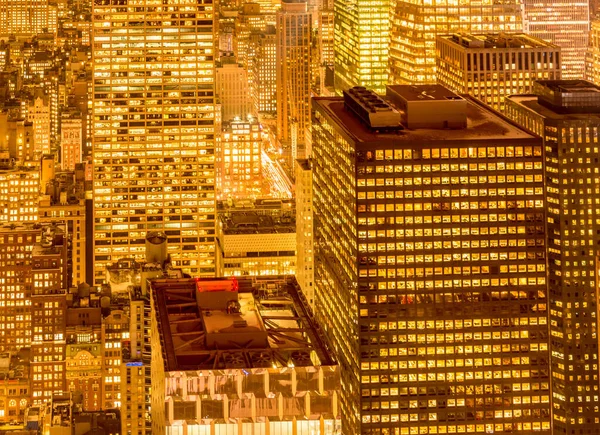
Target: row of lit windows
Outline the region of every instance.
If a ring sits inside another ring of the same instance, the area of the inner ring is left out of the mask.
[[[499,146],[497,147],[477,147],[429,149],[414,150],[410,149],[400,149],[376,150],[374,153],[369,151],[365,153],[364,158],[367,162],[374,160],[379,161],[384,160],[388,161],[395,160],[438,159],[457,159],[462,158],[469,159],[478,158],[531,157],[542,157],[542,146]]]
[[[498,327],[503,328],[513,326],[542,325],[546,324],[545,319],[534,317],[521,317],[512,319],[500,318],[469,319],[459,320],[418,320],[391,322],[370,323],[371,330],[375,331],[400,330],[411,330],[420,331],[424,329],[430,329],[441,330],[445,329],[454,331],[465,328]],[[370,369],[368,364],[362,365],[361,369],[366,370]],[[378,364],[376,368],[371,365],[371,369],[378,369]],[[541,320],[541,324],[537,322]]]
[[[359,174],[378,173],[416,173],[459,172],[478,171],[483,172],[492,171],[535,170],[542,170],[542,162],[509,162],[507,163],[501,162],[499,163],[441,164],[439,165],[403,165],[367,166],[360,166],[356,169]],[[488,183],[504,183],[523,182],[525,179],[523,175],[516,179],[514,174],[506,176],[501,175],[496,178],[496,176],[481,175],[479,176],[470,176],[469,181],[474,180],[472,183]],[[447,177],[442,178],[442,182],[436,181],[440,178],[433,178],[433,184],[461,184],[467,180],[466,175],[463,181],[459,181],[457,177],[451,178],[454,182],[450,183]],[[534,176],[536,183],[540,181],[541,173],[537,175],[530,175],[526,178],[528,182],[532,181]],[[409,178],[405,182],[400,181],[395,184],[402,185],[408,185],[412,184]],[[430,179],[423,179],[423,184],[431,184]],[[421,184],[420,179],[415,177],[414,184]]]
[[[495,248],[499,247],[503,248],[508,247],[529,247],[538,246],[542,247],[546,244],[544,239],[508,238],[510,239],[494,239],[490,240],[486,239],[478,240],[462,240],[423,242],[400,242],[359,244],[359,252],[377,252],[382,253],[396,251],[405,251],[445,249],[459,249],[486,248],[490,247]]]
[[[493,226],[488,227],[444,228],[419,228],[415,229],[363,230],[359,230],[358,235],[359,239],[369,238],[370,239],[387,237],[396,239],[418,237],[437,237],[442,236],[446,237],[455,236],[481,235],[510,234],[523,234],[544,233],[544,229],[542,225],[534,226],[516,226],[508,225],[499,227]]]
[[[364,352],[363,358],[367,359],[370,358],[377,359],[393,357],[437,355],[453,355],[455,354],[462,355],[490,353],[506,353],[511,352],[515,353],[546,352],[548,349],[548,342],[539,343],[490,345],[490,344],[470,346],[471,345],[459,346],[444,346],[414,347],[406,348],[402,347],[384,348],[379,348],[375,349],[369,353]],[[394,361],[390,359],[389,362],[390,369],[398,369],[398,361]]]

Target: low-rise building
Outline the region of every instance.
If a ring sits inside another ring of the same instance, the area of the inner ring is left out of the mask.
[[[155,279],[150,282],[152,309],[152,431],[154,435],[169,434],[184,424],[189,433],[221,434],[226,433],[319,433],[324,435],[340,433],[340,418],[337,398],[340,386],[338,369],[323,338],[310,316],[307,304],[293,278],[271,277],[263,279],[256,278],[228,279]]]
[[[296,274],[296,216],[293,202],[271,199],[260,199],[255,201],[245,200],[236,202],[230,206],[221,202],[218,207],[220,237],[223,242],[223,276],[240,276],[285,275]]]
[[[11,423],[16,421],[20,423],[24,421],[25,411],[32,403],[30,384],[30,349],[24,348],[15,353],[4,353],[0,354],[0,423]]]

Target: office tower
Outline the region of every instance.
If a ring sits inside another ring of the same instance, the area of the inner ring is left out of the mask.
[[[65,315],[66,321],[66,328],[65,375],[67,391],[76,391],[82,393],[83,409],[90,411],[96,411],[102,408],[103,389],[102,364],[102,357],[104,344],[102,340],[102,320],[100,304],[100,299],[98,295],[90,295],[90,287],[86,284],[82,284],[68,293],[67,298],[67,306]]]
[[[322,10],[318,12],[318,50],[319,82],[320,86],[319,89],[320,95],[324,95],[333,88],[333,82],[334,58],[335,54],[334,14],[333,10]]]
[[[251,77],[251,93],[255,112],[261,115],[275,115],[277,108],[277,98],[276,69],[277,61],[276,48],[277,44],[275,26],[268,26],[264,33],[254,35],[253,41],[255,55],[250,73]]]
[[[580,79],[584,77],[585,71],[585,57],[588,44],[588,34],[590,30],[590,23],[589,4],[588,0],[572,0],[568,1],[558,0],[523,0],[523,30],[526,34],[543,39],[556,45],[562,49],[562,79]]]
[[[79,164],[75,172],[62,172],[54,175],[54,160],[52,156],[42,160],[41,183],[41,195],[39,196],[37,221],[46,224],[55,224],[63,227],[69,243],[69,261],[66,267],[67,278],[65,288],[70,288],[86,281],[86,257],[87,239],[86,230],[85,177],[83,165]]]
[[[236,119],[244,119],[253,113],[249,89],[248,73],[242,66],[236,63],[224,63],[216,67],[215,72],[215,93],[218,102],[221,106],[221,111],[222,121],[226,122]]]
[[[226,4],[220,3],[219,8],[218,20],[216,24],[217,28],[216,34],[217,38],[218,56],[219,57],[227,53],[230,53],[234,51],[234,42],[235,34],[234,36],[235,20],[237,19],[238,11],[228,9]]]
[[[40,157],[44,154],[48,154],[51,152],[50,145],[50,106],[49,108],[48,98],[38,97],[30,101],[27,113],[27,117],[28,121],[32,122],[34,131],[34,141],[36,152],[36,156]]]
[[[33,379],[31,385],[33,404],[39,405],[51,399],[54,394],[60,394],[66,391],[66,376],[65,356],[66,340],[66,296],[64,290],[56,290],[55,293],[49,292],[35,292],[31,297],[31,322],[33,331],[31,345],[31,370],[33,374]]]
[[[63,230],[53,226],[47,226],[41,233],[41,239],[34,245],[31,255],[33,282],[31,294],[29,299],[31,316],[31,371],[33,375],[31,386],[33,403],[37,405],[48,400],[56,393],[66,392],[65,375],[66,310],[66,298],[65,289],[67,265],[67,240]]]
[[[31,363],[31,373],[29,394],[37,404],[54,391],[62,392],[64,388],[64,331],[61,321],[64,317],[61,306],[55,305],[65,295],[60,293],[64,285],[67,258],[66,253],[66,242],[63,232],[52,226],[40,226],[8,224],[0,228],[0,261],[2,265],[0,272],[0,305],[2,309],[2,315],[0,319],[0,349],[4,352],[16,352],[24,348],[30,348],[28,359]]]
[[[596,434],[600,425],[599,402],[597,315],[597,265],[600,240],[599,226],[600,179],[598,173],[598,135],[600,131],[600,88],[587,81],[541,81],[536,83],[533,95],[515,95],[506,99],[506,114],[529,130],[545,138],[548,239],[547,245],[549,270],[550,314],[553,426],[554,434]]]
[[[314,260],[313,245],[314,247],[313,204],[312,165],[310,160],[306,159],[296,161],[296,185],[295,189],[296,203],[296,235],[297,245],[296,278],[301,289],[312,309],[314,309]]]
[[[366,2],[360,1],[338,0],[333,2],[334,22],[335,87],[337,93],[356,85],[365,86],[383,92],[388,81],[388,64],[390,17],[391,0],[379,0]]]
[[[192,433],[215,435],[229,433],[314,434],[330,435],[339,434],[339,372],[320,333],[309,314],[308,308],[294,279],[265,276],[260,278],[209,280],[179,279],[155,279],[151,281],[152,393],[152,435],[170,434],[183,424]]]
[[[60,144],[61,168],[65,171],[74,171],[77,164],[81,163],[83,159],[83,124],[80,114],[72,114],[62,118],[61,123]]]
[[[589,43],[586,55],[586,79],[597,85],[600,84],[600,20],[593,20],[591,23],[591,27],[589,35]]]
[[[269,23],[272,25],[274,22],[275,15],[262,13],[259,3],[244,3],[235,21],[235,34],[233,46],[236,56],[243,67],[248,70],[252,61],[252,57],[249,49],[250,35],[255,32],[261,33],[265,31],[266,27]]]
[[[313,98],[313,201],[315,236],[315,291],[316,319],[333,343],[342,374],[343,433],[381,434],[442,433],[550,433],[547,313],[542,140],[517,127],[476,101],[464,99],[439,85],[388,86],[387,96],[403,113],[394,110],[381,98],[363,88],[353,88],[341,98]]]
[[[101,283],[103,271],[107,265],[122,257],[142,258],[144,251],[144,236],[150,230],[164,230],[170,239],[169,247],[174,264],[195,275],[213,275],[215,242],[214,139],[215,134],[214,85],[214,7],[211,0],[190,1],[177,0],[165,6],[161,0],[149,0],[142,6],[131,3],[118,7],[120,13],[115,13],[113,5],[106,3],[94,5],[93,89],[94,249],[95,284]]]
[[[49,24],[49,4],[48,0],[5,0],[0,3],[0,34],[4,35],[33,36],[48,31]]]
[[[35,135],[33,123],[27,120],[21,116],[19,108],[9,108],[0,113],[0,151],[8,150],[11,157],[19,166],[30,166],[36,164],[40,153],[36,152],[35,141]]]
[[[111,307],[110,313],[103,319],[102,326],[102,341],[104,344],[102,359],[103,364],[102,371],[104,387],[104,396],[102,399],[102,409],[121,408],[122,404],[121,384],[122,380],[121,366],[123,361],[122,355],[122,351],[123,334],[129,333],[129,320],[125,306],[126,302],[124,300],[123,307]]]
[[[263,182],[261,169],[262,135],[262,129],[258,121],[251,119],[235,120],[223,124],[221,130],[221,139],[218,146],[217,155],[217,182],[219,199],[234,198],[256,197],[261,195]]]
[[[522,31],[521,0],[510,0],[499,2],[488,0],[480,2],[463,2],[459,5],[450,3],[433,7],[424,0],[397,0],[392,8],[390,47],[390,81],[394,83],[411,84],[435,83],[436,79],[435,69],[436,63],[436,36],[458,32],[466,32],[471,34],[508,32],[513,33]]]
[[[277,138],[282,142],[284,149],[290,156],[289,163],[291,168],[295,159],[304,155],[305,134],[310,122],[310,89],[311,67],[311,34],[312,30],[311,17],[307,10],[307,2],[294,0],[283,1],[281,10],[277,14],[276,37],[277,41],[276,52],[277,59],[276,66],[277,106]]]
[[[39,171],[33,168],[9,168],[5,169],[0,165],[0,222],[21,223],[34,222],[38,220],[39,180]]]
[[[223,276],[239,276],[294,275],[296,271],[296,231],[295,213],[293,201],[284,201],[277,199],[258,199],[254,201],[247,200],[235,201],[231,205],[223,203],[219,209],[222,233],[220,238],[223,242]]]
[[[6,352],[15,351],[30,344],[31,336],[31,314],[29,306],[33,283],[31,254],[41,231],[29,225],[18,224],[5,224],[0,227],[0,244],[3,248],[0,252],[0,260],[4,266],[0,270],[0,306],[3,310],[2,319],[3,326],[0,330],[0,352]],[[10,323],[10,328],[5,326]]]
[[[460,94],[469,94],[497,110],[504,111],[504,98],[509,95],[532,92],[534,80],[553,79],[561,79],[560,48],[544,41],[524,34],[496,34],[474,35],[463,34],[437,36],[436,58],[438,83]]]

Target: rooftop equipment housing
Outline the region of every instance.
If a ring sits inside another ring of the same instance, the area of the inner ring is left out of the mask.
[[[344,102],[345,107],[358,116],[361,121],[369,127],[373,129],[401,130],[401,114],[375,93],[363,87],[358,86],[349,89],[343,92]]]

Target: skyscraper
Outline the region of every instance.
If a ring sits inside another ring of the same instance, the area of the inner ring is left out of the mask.
[[[600,84],[600,21],[597,20],[592,21],[589,36],[589,43],[586,55],[586,73],[585,78],[597,85]]]
[[[341,366],[343,433],[380,434],[465,433],[550,433],[547,312],[542,141],[472,100],[466,100],[439,85],[425,86],[388,86],[388,96],[402,111],[402,115],[373,93],[358,87],[339,98],[313,98],[313,166],[315,230],[315,297],[317,320],[334,346]]]
[[[296,203],[296,235],[297,245],[296,278],[301,289],[311,307],[314,308],[314,249],[313,202],[312,165],[310,159],[305,159],[296,161],[296,183],[295,187]]]
[[[597,311],[597,278],[600,237],[600,180],[598,164],[600,125],[600,88],[586,81],[542,81],[536,83],[535,95],[515,95],[506,99],[506,114],[529,130],[543,137],[545,141],[546,186],[548,231],[549,303],[551,344],[552,398],[554,434],[597,434],[600,426],[598,364]]]
[[[277,45],[276,40],[276,32],[274,26],[267,26],[265,32],[258,34],[254,34],[252,43],[255,56],[252,63],[252,69],[249,73],[251,78],[250,85],[254,111],[261,115],[271,115],[275,113],[277,109],[277,91],[276,80],[277,62],[276,49]]]
[[[217,153],[217,183],[218,189],[217,194],[220,199],[254,197],[261,196],[262,188],[261,155],[263,142],[261,127],[258,121],[251,119],[242,119],[223,123]]]
[[[7,35],[13,34],[20,35],[34,35],[48,31],[48,28],[51,23],[49,15],[50,11],[48,0],[5,0],[0,3],[0,34]],[[57,29],[49,29],[52,31]]]
[[[217,100],[221,107],[221,118],[224,123],[236,119],[244,119],[249,115],[253,114],[253,110],[251,98],[249,91],[248,71],[239,64],[234,62],[219,64],[215,70],[215,92]],[[236,61],[233,57],[232,61]]]
[[[460,94],[467,93],[501,112],[504,108],[505,96],[532,92],[534,80],[553,79],[560,79],[561,75],[560,48],[544,41],[524,34],[491,34],[473,35],[463,33],[459,34],[437,36],[436,56],[438,83]]]
[[[297,157],[304,157],[305,132],[310,124],[310,90],[311,68],[311,36],[312,32],[311,17],[307,10],[307,2],[295,0],[283,0],[281,10],[277,13],[276,36],[277,41],[276,52],[277,59],[276,70],[277,100],[277,136],[291,156],[290,168]]]
[[[116,6],[107,0],[94,3],[93,88],[94,242],[94,260],[96,283],[101,282],[104,268],[119,258],[131,256],[140,259],[144,251],[144,235],[151,230],[164,230],[169,238],[169,249],[176,266],[194,274],[214,274],[215,226],[214,139],[215,134],[214,93],[214,6],[212,0],[176,0],[165,3],[161,0],[148,0],[142,5],[131,2]]]
[[[518,32],[522,30],[521,7],[521,0],[509,0],[500,2],[489,0],[477,2],[445,2],[432,7],[431,3],[424,0],[397,0],[392,8],[390,47],[390,79],[391,83],[414,84],[434,83],[436,79],[435,70],[435,56],[436,36],[455,32],[480,33]]]
[[[390,0],[357,1],[349,0],[333,0],[334,24],[335,88],[338,93],[350,87],[359,85],[368,87],[378,91],[383,92],[388,79],[389,26]]]
[[[523,0],[523,29],[525,33],[545,40],[561,47],[562,51],[563,79],[580,79],[584,77],[585,71],[585,59],[588,42],[588,35],[590,28],[589,0]]]

